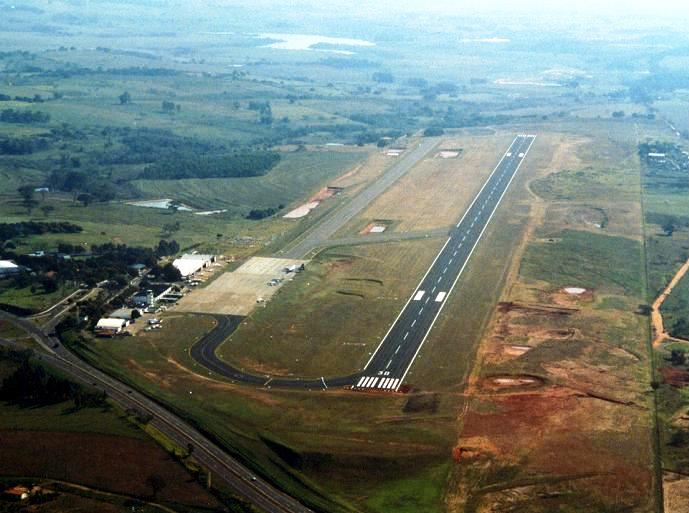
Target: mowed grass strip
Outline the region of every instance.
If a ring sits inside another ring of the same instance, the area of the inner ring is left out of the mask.
[[[241,367],[264,373],[306,376],[335,376],[355,372],[363,366],[384,335],[432,261],[444,240],[436,238],[430,240],[335,248],[323,252],[313,261],[307,264],[307,271],[296,276],[293,282],[285,285],[266,306],[255,311],[219,349],[220,356]]]
[[[589,288],[612,293],[621,292],[638,296],[642,295],[642,275],[641,244],[637,241],[628,238],[595,234],[581,231],[565,230],[557,234],[553,234],[553,242],[532,242],[528,247],[521,264],[520,273],[526,279],[541,280],[546,281],[555,287],[574,286]]]

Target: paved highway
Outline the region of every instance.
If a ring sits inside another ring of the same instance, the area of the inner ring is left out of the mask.
[[[534,140],[535,135],[519,135],[514,140],[461,219],[451,231],[448,239],[384,338],[366,365],[364,371],[356,381],[355,389],[374,389],[396,391],[401,385],[448,298],[499,204],[526,156]]]
[[[428,154],[439,142],[439,138],[425,138],[416,147],[404,153],[396,163],[378,179],[362,191],[350,201],[330,214],[325,220],[320,222],[301,236],[291,248],[279,252],[276,256],[283,258],[301,259],[328,239],[350,220],[353,218],[396,181],[410,170],[417,162]]]
[[[267,482],[256,476],[225,451],[185,421],[152,399],[132,389],[127,385],[92,367],[65,348],[53,337],[49,337],[39,328],[31,322],[0,311],[0,319],[7,319],[26,329],[44,348],[45,352],[36,354],[36,358],[63,371],[78,381],[105,391],[109,397],[125,409],[131,408],[152,416],[151,424],[180,446],[185,447],[190,443],[194,448],[194,458],[203,466],[212,472],[214,479],[219,479],[226,483],[235,493],[255,505],[263,511],[271,513],[314,513],[291,497],[275,488]],[[16,348],[24,348],[16,342],[0,339],[0,345]]]

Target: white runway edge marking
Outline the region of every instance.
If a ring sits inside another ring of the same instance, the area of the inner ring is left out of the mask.
[[[394,322],[390,326],[388,330],[371,356],[364,367],[364,368],[368,367],[380,349],[399,319],[406,309],[408,305],[413,299],[413,294],[412,294],[405,305],[400,311]],[[458,227],[463,221],[486,186],[490,181],[492,177],[504,160],[506,155],[505,153],[484,183],[479,191],[474,198],[469,206],[465,211],[462,217],[456,226]],[[438,258],[441,256],[447,245],[452,239],[452,237],[448,237],[448,238],[419,282],[414,292],[418,291],[419,288],[433,268]],[[509,151],[515,144],[520,137],[515,137],[515,138],[507,151]],[[435,286],[431,292],[432,294],[435,290]],[[462,240],[466,239],[465,235]]]
[[[455,280],[450,288],[448,294],[450,294],[458,281],[473,253],[473,252],[485,231],[514,178],[517,174],[525,158],[521,158],[515,170],[502,193],[498,199],[491,213],[478,236]],[[403,382],[411,367],[422,347],[438,317],[447,303],[443,302],[430,325],[405,371],[400,379],[400,384]],[[485,186],[489,181],[504,159],[504,155],[500,161],[470,205],[459,224],[460,224],[479,196]],[[530,135],[522,138],[531,139],[524,153],[526,157],[537,135]],[[516,143],[520,136],[516,136],[510,148]],[[393,390],[397,391],[397,387]]]
[[[321,380],[325,389],[327,389],[328,388],[324,379],[324,377],[321,377]]]
[[[442,302],[445,297],[446,297],[447,293],[445,292],[439,292],[435,299],[435,302]]]
[[[364,369],[368,367],[398,321],[412,300],[414,294],[412,294],[398,314],[394,322],[390,326],[384,337],[381,340],[375,351],[374,351],[364,367]],[[419,282],[414,292],[418,291],[423,282],[432,269],[435,263],[442,253],[447,245],[452,240],[449,236],[445,243],[438,253],[428,269]],[[435,286],[432,291],[433,293],[435,290]]]
[[[422,299],[425,293],[425,291],[421,290],[419,291],[418,291],[414,297],[414,301],[418,301]]]

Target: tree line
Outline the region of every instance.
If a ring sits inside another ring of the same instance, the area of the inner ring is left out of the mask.
[[[11,123],[33,124],[36,123],[47,123],[50,119],[50,115],[39,111],[4,109],[0,113],[0,122]]]
[[[53,374],[43,366],[32,361],[29,352],[13,352],[10,357],[19,363],[14,372],[4,379],[0,388],[0,399],[26,407],[31,407],[55,404],[71,400],[75,410],[87,407],[102,407],[107,405],[105,393],[89,390],[78,384]]]
[[[227,178],[260,176],[264,175],[280,161],[280,154],[276,152],[259,151],[248,153],[240,153],[224,156],[210,156],[182,155],[168,156],[153,164],[147,166],[138,177],[142,179],[164,179],[162,180],[193,178]]]
[[[0,243],[15,238],[25,237],[31,235],[41,235],[47,233],[79,233],[84,229],[80,226],[69,222],[48,222],[26,221],[25,222],[9,223],[0,223]]]

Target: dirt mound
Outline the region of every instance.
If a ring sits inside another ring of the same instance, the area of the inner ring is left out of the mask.
[[[531,346],[517,345],[506,345],[502,348],[504,354],[508,356],[520,356],[533,349]]]
[[[551,296],[551,298],[556,304],[565,306],[582,302],[591,302],[594,298],[594,294],[592,290],[584,287],[574,285],[561,288],[554,292]]]
[[[542,378],[537,376],[527,375],[500,375],[488,377],[484,381],[484,386],[495,389],[512,388],[521,387],[528,388],[542,386],[546,381]]]
[[[419,394],[410,396],[405,403],[402,409],[403,413],[418,413],[422,412],[429,413],[437,413],[439,402],[439,398],[438,394],[432,393],[428,394]]]

